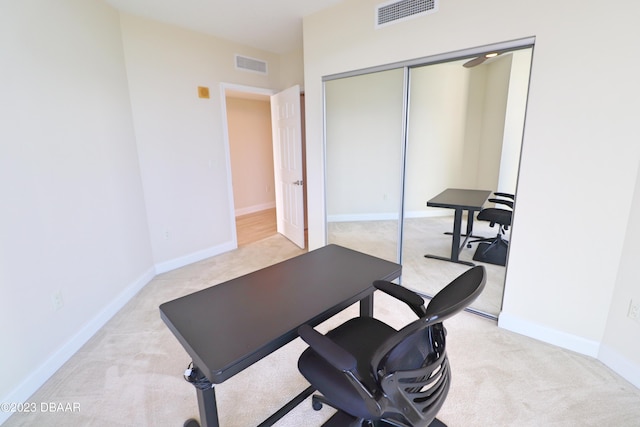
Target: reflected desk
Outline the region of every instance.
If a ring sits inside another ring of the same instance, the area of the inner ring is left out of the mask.
[[[206,426],[219,426],[214,388],[214,384],[219,384],[296,338],[298,327],[304,324],[315,326],[360,300],[360,316],[373,316],[373,281],[378,280],[394,280],[401,275],[401,265],[335,245],[329,245],[257,271],[160,305],[161,318],[183,346],[193,361],[191,379],[196,387],[201,425]],[[314,391],[310,386],[260,426],[270,426]],[[198,425],[193,419],[185,425]]]
[[[481,210],[484,204],[492,191],[484,190],[452,189],[450,187],[427,202],[427,206],[443,208],[454,209],[454,225],[453,232],[448,234],[452,234],[452,240],[451,253],[449,258],[427,254],[425,257],[453,262],[473,266],[473,263],[459,260],[459,254],[464,247],[469,237],[477,237],[472,236],[474,213]],[[462,235],[462,215],[465,210],[467,211],[467,224],[465,238],[461,245],[460,243]]]

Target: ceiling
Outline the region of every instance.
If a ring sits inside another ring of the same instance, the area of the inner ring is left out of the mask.
[[[318,11],[339,3],[345,0],[182,0],[105,0],[118,10],[134,15],[216,36],[259,49],[279,54],[288,53],[302,47],[302,18]]]

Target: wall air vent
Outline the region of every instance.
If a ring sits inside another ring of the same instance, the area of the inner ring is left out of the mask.
[[[376,6],[376,21],[375,26],[378,28],[403,21],[420,16],[437,12],[438,6],[438,0],[394,0]]]
[[[268,62],[248,57],[236,54],[235,57],[235,68],[241,70],[264,74],[264,75],[268,74],[267,63]]]

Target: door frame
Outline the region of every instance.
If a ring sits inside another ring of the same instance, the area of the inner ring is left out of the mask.
[[[253,95],[267,99],[270,101],[270,96],[278,92],[275,90],[221,82],[220,87],[222,123],[226,168],[229,215],[231,219],[232,243],[234,249],[238,247],[237,232],[235,217],[235,201],[233,189],[232,170],[228,121],[226,97],[228,92],[238,92],[244,94]]]

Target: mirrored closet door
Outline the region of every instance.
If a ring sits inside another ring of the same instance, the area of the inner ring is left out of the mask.
[[[453,210],[428,207],[426,202],[447,188],[472,189],[516,193],[516,188],[532,54],[532,46],[524,45],[501,50],[495,58],[487,59],[482,52],[440,60],[416,62],[383,71],[365,72],[325,80],[326,191],[328,243],[335,243],[403,264],[402,284],[426,296],[432,296],[470,266],[423,257],[428,253],[447,257],[451,250],[453,224]],[[506,266],[485,264],[488,272],[487,287],[472,309],[496,318],[501,308]],[[480,221],[474,221],[474,235],[485,237],[496,236],[498,229]],[[472,262],[477,243],[470,248],[463,247],[459,259]]]
[[[451,232],[453,227],[453,210],[427,207],[427,201],[448,188],[482,190],[515,194],[528,88],[531,48],[501,54],[492,60],[469,66],[472,58],[410,68],[410,79],[406,159],[402,254],[403,271],[402,284],[425,295],[434,295],[445,285],[467,269],[468,265],[424,257],[425,253],[447,257],[450,253],[452,242]],[[484,265],[487,270],[487,283],[483,292],[473,305],[473,309],[496,316],[500,313],[506,266],[473,260],[477,250],[482,250],[476,242],[460,250],[459,259],[466,262]],[[497,235],[499,226],[476,220],[473,224],[474,236],[491,238]],[[463,218],[463,230],[466,230],[466,212]],[[510,228],[502,238],[509,240]],[[492,207],[492,203],[485,203],[485,207]]]
[[[402,182],[403,140],[404,71],[400,69],[386,71],[333,80],[325,83],[326,127],[326,200],[328,241],[385,259],[396,262],[399,256],[399,236]]]

